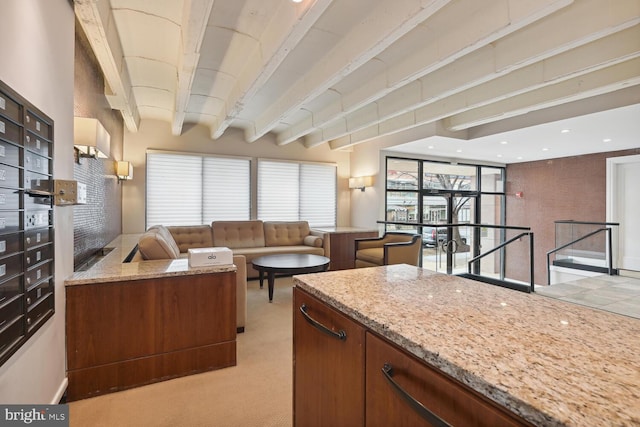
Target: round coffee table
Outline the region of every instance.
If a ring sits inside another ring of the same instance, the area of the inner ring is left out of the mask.
[[[267,273],[268,280],[269,302],[272,302],[275,277],[276,274],[301,274],[326,271],[330,263],[330,259],[324,256],[309,254],[278,254],[276,255],[269,255],[256,258],[252,262],[253,267],[259,272],[260,288],[263,288],[263,274]]]

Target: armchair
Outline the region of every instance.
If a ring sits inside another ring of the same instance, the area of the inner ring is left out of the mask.
[[[406,263],[412,265],[419,265],[420,252],[422,244],[422,236],[418,234],[413,234],[398,232],[387,232],[381,237],[375,238],[355,239],[355,268]]]

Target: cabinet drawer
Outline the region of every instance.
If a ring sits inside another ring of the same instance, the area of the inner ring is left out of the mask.
[[[18,211],[0,211],[0,235],[19,232],[20,228],[20,219],[21,213]]]
[[[37,284],[39,282],[49,278],[52,274],[53,270],[53,264],[51,260],[41,265],[39,265],[30,269],[25,272],[25,283],[27,287]]]
[[[22,316],[20,316],[12,322],[7,322],[4,326],[0,326],[0,360],[5,360],[5,357],[8,357],[8,354],[20,340],[24,338],[24,331],[23,322],[21,322]]]
[[[53,183],[51,177],[46,175],[36,173],[32,171],[25,171],[25,189],[29,190],[33,190],[51,192],[53,191]]]
[[[44,229],[32,230],[24,232],[25,249],[29,249],[35,246],[50,242],[52,238],[52,230],[49,228],[42,228]]]
[[[294,425],[299,427],[314,426],[363,426],[364,419],[364,328],[360,325],[302,290],[294,287],[294,336],[293,340],[294,352]],[[311,320],[306,317],[301,310],[302,306]]]
[[[50,217],[51,211],[26,211],[25,214],[25,229],[29,229],[40,228],[46,227],[52,223]]]
[[[24,165],[27,170],[33,171],[44,174],[50,174],[50,169],[49,158],[38,155],[27,150],[24,155]]]
[[[16,122],[21,122],[21,110],[20,105],[7,95],[4,92],[0,91],[0,115],[10,119]]]
[[[20,171],[18,168],[3,164],[0,163],[0,186],[4,187],[15,188],[20,188]]]
[[[4,188],[0,187],[0,210],[16,210],[20,209],[20,190],[8,188]]]
[[[51,280],[46,280],[33,286],[27,290],[26,298],[25,302],[27,307],[28,308],[36,304],[41,300],[53,292],[53,284]]]
[[[53,154],[49,144],[50,143],[43,138],[29,132],[26,132],[24,144],[28,150],[32,151],[42,156],[49,157]]]
[[[4,140],[18,144],[20,144],[20,133],[21,127],[4,118],[0,117],[0,140]]]
[[[17,276],[1,284],[0,285],[0,306],[1,306],[9,301],[13,298],[22,293],[22,288],[21,284],[22,276]]]
[[[9,165],[14,166],[18,166],[20,163],[20,156],[22,148],[8,142],[6,142],[0,139],[0,163]]]
[[[526,421],[508,412],[486,398],[380,338],[368,332],[366,336],[366,382],[367,386],[366,407],[367,426],[430,426],[435,424],[426,420],[426,416],[419,413],[409,402],[412,397],[433,414],[453,426],[475,426],[479,427],[510,426],[531,426]],[[406,392],[407,396],[403,396],[392,384],[383,371],[385,367],[393,381]]]
[[[42,262],[53,258],[53,244],[47,244],[45,245],[28,250],[26,254],[25,263],[28,268]]]
[[[49,293],[37,303],[31,305],[28,309],[26,321],[27,327],[29,331],[31,331],[53,314],[53,292]]]
[[[22,272],[22,253],[17,254],[13,255],[0,259],[0,282],[4,282],[5,280],[10,278]]]
[[[0,329],[7,325],[17,318],[23,314],[22,298],[16,298],[12,300],[6,300],[8,301],[0,305]]]
[[[35,134],[48,139],[51,139],[52,135],[52,128],[50,124],[46,121],[39,117],[31,111],[27,111],[25,115],[24,124],[25,128]]]
[[[0,235],[0,257],[2,257],[16,253],[21,252],[22,250],[22,233],[13,233],[15,234],[4,235]]]
[[[31,211],[43,209],[50,209],[52,206],[52,196],[42,196],[30,194],[25,194],[24,201],[24,210]]]

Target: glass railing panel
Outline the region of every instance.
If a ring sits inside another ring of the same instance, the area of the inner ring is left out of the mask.
[[[555,247],[560,249],[555,254],[554,265],[571,268],[578,268],[582,269],[597,268],[603,269],[608,267],[609,263],[608,244],[609,235],[606,229],[611,229],[612,239],[616,239],[617,227],[610,227],[605,223],[592,223],[569,221],[556,221],[555,226]]]

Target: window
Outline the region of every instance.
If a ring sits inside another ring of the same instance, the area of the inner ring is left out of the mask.
[[[290,162],[266,160],[258,160],[258,219],[265,220],[285,220],[289,221],[306,220],[311,227],[336,226],[336,195],[337,169],[335,165],[326,164]]]
[[[215,220],[237,220],[250,219],[250,160],[241,158],[232,158],[183,153],[147,152],[146,227],[158,224],[169,225],[191,225],[208,224]]]

